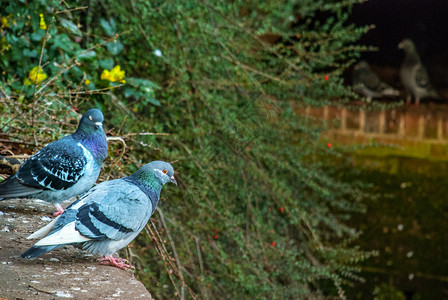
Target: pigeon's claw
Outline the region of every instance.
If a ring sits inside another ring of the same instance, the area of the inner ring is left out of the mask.
[[[112,256],[105,256],[102,258],[98,259],[98,260],[101,264],[110,265],[122,269],[122,270],[135,269],[135,267],[131,265],[127,264],[126,265],[127,260],[122,258],[115,258]]]
[[[58,203],[53,205],[55,206],[57,210],[58,211],[54,213],[53,216],[56,217],[64,213],[64,210],[62,206],[60,206],[62,205]]]

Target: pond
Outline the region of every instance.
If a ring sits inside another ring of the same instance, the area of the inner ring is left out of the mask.
[[[364,249],[378,249],[379,255],[362,263],[362,275],[367,282],[355,285],[348,293],[348,299],[436,299],[448,299],[448,162],[406,157],[387,157],[355,156],[356,166],[362,166],[361,178],[374,184],[374,192],[378,192],[378,197],[367,202],[367,214],[354,216],[352,220],[354,226],[362,230],[363,234],[357,242]]]

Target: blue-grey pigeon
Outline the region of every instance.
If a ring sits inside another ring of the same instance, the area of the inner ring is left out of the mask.
[[[354,90],[358,93],[366,97],[370,102],[372,99],[379,98],[399,96],[399,91],[395,89],[386,83],[380,80],[377,74],[372,71],[368,63],[364,59],[354,66],[352,77],[352,81]]]
[[[111,256],[117,251],[130,243],[144,227],[155,210],[158,203],[162,186],[168,182],[176,183],[173,167],[169,163],[161,161],[154,161],[143,166],[135,173],[127,177],[103,182],[95,186],[68,207],[65,212],[50,223],[27,238],[38,238],[45,237],[21,255],[25,258],[32,258],[65,245],[79,244],[87,251],[104,257],[99,261],[123,269],[133,268],[133,266],[126,264],[126,260]]]
[[[399,43],[398,48],[405,50],[405,58],[400,70],[400,77],[406,92],[406,102],[410,104],[413,96],[417,105],[419,104],[421,99],[426,98],[440,99],[439,95],[430,82],[426,68],[422,63],[413,41],[409,39],[405,39]]]
[[[89,109],[82,117],[75,133],[50,143],[25,161],[15,174],[0,183],[0,200],[5,200],[13,198],[35,198],[44,200],[53,204],[57,210],[55,216],[62,214],[64,210],[60,203],[85,192],[93,186],[98,178],[103,160],[107,157],[107,139],[103,129],[104,116],[99,109]]]

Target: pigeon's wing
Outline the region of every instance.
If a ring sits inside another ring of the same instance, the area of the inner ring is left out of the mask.
[[[87,196],[86,203],[79,208],[76,217],[76,230],[88,238],[97,240],[106,239],[119,240],[124,238],[129,235],[140,231],[147,222],[153,210],[151,202],[144,192],[134,185],[121,179],[110,181],[103,185],[99,185]]]
[[[373,72],[369,70],[366,70],[363,75],[362,78],[363,81],[367,88],[368,88],[371,90],[378,90],[380,86],[381,82],[378,76]]]
[[[42,149],[25,162],[16,173],[16,177],[21,184],[30,187],[43,190],[64,190],[74,185],[84,173],[89,158],[91,154],[82,144],[75,141],[69,136],[52,143]]]
[[[431,86],[429,79],[429,77],[426,69],[423,65],[419,64],[416,67],[415,79],[416,81],[417,86],[423,88],[427,88]]]

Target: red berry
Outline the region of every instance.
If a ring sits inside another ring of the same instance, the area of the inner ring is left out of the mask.
[[[284,210],[284,208],[282,206],[280,209],[280,212],[283,212]]]
[[[275,241],[271,243],[273,247],[276,247],[276,242]]]
[[[214,237],[214,239],[218,239],[218,235],[216,234]]]
[[[329,76],[327,75],[326,76],[325,74],[324,79],[326,82],[329,78]]]
[[[331,142],[330,144],[329,142],[327,145],[328,148],[331,148],[332,146]]]

